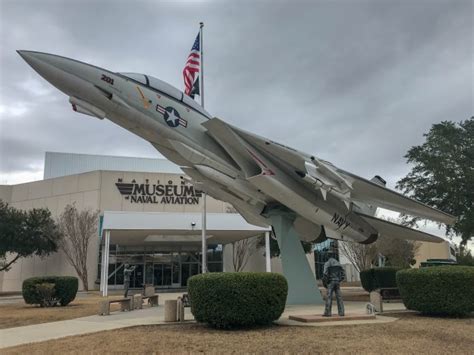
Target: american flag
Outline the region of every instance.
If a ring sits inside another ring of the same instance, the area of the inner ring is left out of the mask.
[[[200,54],[200,33],[198,33],[189,55],[186,62],[185,66],[183,70],[183,75],[185,87],[185,94],[193,98],[195,94],[199,94],[199,81],[200,63],[201,59]]]

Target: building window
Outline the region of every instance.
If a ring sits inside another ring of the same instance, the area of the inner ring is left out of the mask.
[[[141,288],[145,284],[151,284],[158,288],[178,288],[187,286],[187,280],[192,276],[201,273],[201,253],[195,250],[183,251],[177,251],[163,250],[158,247],[130,246],[111,245],[109,259],[109,272],[108,285],[120,288],[123,284],[124,280],[123,269],[124,265],[128,264],[136,267],[130,278],[130,288]],[[209,272],[223,272],[223,257],[221,245],[209,245],[207,256]],[[98,274],[100,276],[102,251],[100,250],[99,255]]]

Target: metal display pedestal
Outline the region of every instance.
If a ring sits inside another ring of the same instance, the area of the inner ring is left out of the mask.
[[[297,233],[293,226],[295,216],[293,213],[274,209],[265,214],[270,218],[272,226],[278,242],[282,264],[283,273],[287,280],[288,284],[288,290],[287,305],[298,305],[309,304],[320,305],[324,304],[321,294],[317,286],[317,282],[311,269]]]

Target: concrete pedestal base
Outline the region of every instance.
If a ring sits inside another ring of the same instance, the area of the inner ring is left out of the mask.
[[[325,317],[321,315],[301,315],[289,316],[289,319],[292,320],[307,323],[327,322],[340,321],[364,320],[369,320],[376,319],[376,316],[373,314],[348,314],[344,316],[333,315],[332,317]]]

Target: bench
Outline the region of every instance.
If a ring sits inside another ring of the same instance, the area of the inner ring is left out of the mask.
[[[191,305],[190,298],[188,294],[183,294],[182,299],[181,297],[184,307],[191,307]]]
[[[401,297],[399,293],[399,289],[395,287],[389,287],[377,289],[371,292],[370,293],[370,302],[374,307],[375,311],[382,313],[383,311],[383,302],[389,303],[390,302],[400,302],[402,301]]]
[[[111,300],[107,299],[105,300],[101,300],[99,303],[99,315],[110,315],[110,305],[113,303],[119,303],[121,307],[121,311],[130,311],[133,309],[132,306],[132,298],[125,298],[121,299],[117,299]]]
[[[383,302],[388,302],[386,303],[394,302],[398,302],[402,301],[399,291],[400,290],[396,287],[386,287],[388,288],[383,288],[379,289],[380,294]]]
[[[142,309],[143,305],[143,301],[147,300],[149,305],[152,307],[160,305],[159,304],[159,295],[155,293],[155,289],[153,285],[144,285],[143,294],[138,294],[134,295],[134,309]]]
[[[133,296],[134,300],[134,309],[142,309],[143,307],[143,302],[148,300],[148,304],[152,307],[160,305],[159,304],[159,295],[157,294],[152,295],[148,296],[144,296],[141,294],[137,294]]]

